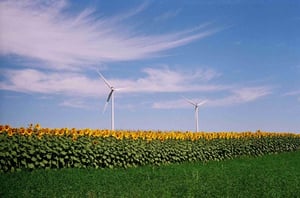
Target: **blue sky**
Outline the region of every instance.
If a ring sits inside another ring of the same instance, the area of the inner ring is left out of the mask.
[[[300,132],[300,1],[253,1],[231,0],[200,1],[196,0],[180,1],[169,0],[155,1],[142,1],[138,0],[120,1],[115,0],[109,1],[27,1],[0,1],[0,8],[0,93],[1,105],[0,123],[15,126],[27,126],[31,123],[39,123],[44,127],[110,128],[110,109],[102,113],[109,91],[96,72],[98,69],[114,87],[127,87],[115,93],[115,128],[120,129],[195,130],[194,107],[186,102],[183,96],[196,102],[207,101],[199,110],[199,130],[204,131],[254,131],[258,130]]]

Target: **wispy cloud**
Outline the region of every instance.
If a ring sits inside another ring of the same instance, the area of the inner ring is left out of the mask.
[[[136,31],[136,27],[126,24],[126,19],[134,17],[147,7],[143,4],[130,12],[108,17],[101,17],[92,9],[85,9],[78,13],[74,14],[68,13],[68,1],[36,1],[1,1],[0,5],[1,15],[0,43],[1,43],[0,55],[17,55],[25,59],[29,62],[32,61],[37,66],[55,69],[74,70],[104,62],[142,59],[156,55],[160,52],[187,44],[211,35],[218,31],[217,29],[205,29],[193,28],[180,32],[176,32],[157,35],[153,35]]]
[[[176,93],[184,95],[191,93],[197,93],[203,95],[208,95],[211,97],[201,98],[192,98],[192,100],[199,101],[206,99],[209,102],[204,106],[227,106],[246,103],[254,101],[271,94],[272,90],[269,86],[246,86],[242,87],[237,85],[222,85],[213,83],[214,79],[219,77],[221,74],[211,69],[200,69],[192,71],[172,70],[168,66],[157,68],[145,68],[142,72],[144,76],[136,79],[115,79],[108,78],[107,80],[115,87],[126,87],[126,89],[122,90],[123,94],[130,93],[140,94],[149,93]],[[60,95],[67,99],[59,105],[78,108],[87,108],[88,106],[83,101],[88,98],[93,98],[106,97],[109,91],[97,74],[92,79],[83,73],[73,72],[42,72],[37,70],[31,69],[13,70],[7,69],[1,71],[0,89],[18,92],[33,93],[38,93],[46,95]],[[188,108],[189,106],[184,99],[179,98],[175,100],[155,102],[151,107],[161,109]],[[72,95],[72,100],[68,99]]]
[[[177,9],[175,10],[171,10],[164,13],[154,18],[155,21],[163,21],[176,17],[181,11],[181,9]]]
[[[210,100],[209,103],[210,106],[228,106],[245,103],[251,102],[259,99],[270,94],[271,94],[271,88],[266,86],[256,86],[254,87],[248,87],[236,88],[230,91],[230,95],[227,96],[223,98],[215,99]]]
[[[59,104],[61,106],[74,108],[85,109],[90,109],[90,106],[86,104],[85,103],[83,100],[75,99],[68,99],[70,100],[65,100]]]
[[[211,69],[200,69],[192,71],[186,71],[172,70],[167,67],[161,68],[144,68],[143,72],[145,76],[131,81],[121,82],[115,82],[121,84],[128,86],[127,92],[139,92],[143,93],[147,92],[150,93],[161,92],[170,93],[196,91],[214,91],[228,89],[228,86],[224,85],[217,85],[208,81],[221,75],[217,72]]]
[[[296,100],[300,102],[300,90],[292,90],[294,91],[290,91],[283,94],[283,96],[287,96],[296,97]]]
[[[230,90],[226,91],[228,92],[228,96],[222,97],[216,99],[204,98],[195,98],[191,99],[191,100],[196,102],[206,100],[205,106],[213,107],[222,106],[228,106],[246,103],[257,100],[267,95],[271,94],[271,90],[269,87],[263,86],[260,86],[256,87],[250,87],[234,88]],[[186,108],[190,107],[190,103],[189,105],[184,99],[176,99],[178,100],[165,101],[157,102],[153,103],[152,107],[158,109],[175,109]]]
[[[2,82],[0,80],[0,89],[19,92],[34,93],[68,95],[84,97],[98,97],[105,96],[108,90],[106,88],[95,72],[95,78],[90,78],[83,73],[75,72],[44,72],[33,69],[27,69],[15,70],[7,69],[1,71]],[[161,68],[146,68],[143,70],[144,76],[137,79],[107,79],[112,84],[117,87],[126,87],[123,92],[147,93],[164,92],[168,93],[177,92],[200,91],[212,91],[228,89],[228,87],[223,85],[215,85],[209,82],[210,80],[219,76],[220,74],[211,69],[199,69],[195,71],[180,71],[172,70],[167,67]]]
[[[93,96],[99,96],[104,90],[101,83],[98,79],[90,79],[82,74],[76,73],[64,72],[66,73],[50,72],[42,72],[37,70],[31,69],[25,69],[21,70],[3,70],[2,73],[4,80],[0,82],[0,89],[5,90],[28,93],[54,94],[69,95],[82,96],[86,97]]]
[[[152,108],[159,109],[179,109],[186,108],[190,107],[190,103],[189,105],[184,99],[178,99],[176,100],[168,101],[164,101],[156,102],[152,104]]]
[[[300,95],[300,90],[292,90],[294,91],[290,91],[284,94],[284,96],[293,96]]]

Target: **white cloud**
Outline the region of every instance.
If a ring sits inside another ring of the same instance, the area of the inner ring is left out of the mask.
[[[284,94],[284,96],[293,96],[300,95],[300,90],[293,90],[295,91],[291,91]]]
[[[177,9],[175,10],[171,10],[164,13],[154,18],[155,21],[163,21],[176,17],[181,11],[181,9]]]
[[[195,98],[191,99],[191,100],[196,102],[206,100],[206,102],[204,106],[214,107],[219,106],[228,106],[245,103],[251,102],[261,98],[271,93],[271,89],[269,87],[265,87],[261,86],[262,87],[252,87],[234,88],[230,90],[227,91],[229,91],[229,95],[222,98],[214,99],[206,98],[198,99],[200,98]],[[179,99],[177,100],[155,102],[152,106],[153,108],[162,109],[172,109],[187,108],[191,106],[183,99]]]
[[[157,102],[153,103],[152,108],[159,109],[176,109],[187,108],[191,106],[191,105],[186,102],[186,101],[182,99],[177,99],[179,100],[165,101]]]
[[[187,93],[197,93],[201,94],[210,92],[210,96],[214,95],[214,98],[190,98],[195,101],[208,100],[206,106],[227,106],[251,102],[261,98],[271,93],[271,88],[264,86],[241,87],[236,85],[222,85],[211,83],[212,79],[217,78],[220,74],[210,69],[200,69],[196,71],[181,71],[171,70],[167,67],[162,68],[147,68],[143,70],[145,75],[137,79],[107,79],[114,87],[125,87],[126,89],[118,91],[125,93],[134,93],[138,94],[151,93],[182,93],[183,96]],[[107,97],[109,91],[97,74],[92,79],[83,73],[73,72],[42,72],[34,69],[12,70],[1,70],[2,81],[0,81],[0,89],[28,93],[37,93],[49,95],[61,95],[66,98],[73,97],[73,100],[66,100],[59,105],[80,108],[85,108],[88,106],[82,102],[84,98]],[[183,98],[177,100],[156,102],[151,107],[161,109],[184,108],[190,107]],[[225,96],[215,99],[220,94]]]
[[[84,101],[77,99],[68,99],[70,100],[66,100],[59,104],[61,106],[75,108],[85,109],[89,109],[90,108],[86,103],[85,105]]]
[[[208,105],[213,106],[228,106],[238,104],[247,103],[261,98],[267,95],[271,94],[271,90],[269,87],[263,86],[259,86],[257,87],[248,87],[236,88],[232,90],[230,95],[223,98],[218,99],[210,100]]]
[[[136,92],[165,92],[169,93],[174,92],[179,92],[200,91],[214,91],[228,89],[228,86],[220,85],[216,85],[208,81],[219,76],[220,74],[210,69],[201,69],[194,71],[181,71],[171,70],[167,67],[163,68],[156,69],[152,68],[147,68],[142,71],[147,75],[132,82],[128,87],[132,87],[127,91]]]
[[[78,73],[71,73],[69,72],[65,73],[51,72],[47,72],[47,73],[32,69],[25,69],[21,70],[6,70],[2,71],[3,76],[7,80],[0,82],[0,89],[14,91],[19,92],[32,93],[53,94],[70,95],[74,95],[87,97],[92,96],[99,96],[104,91],[103,87],[98,79],[90,79],[83,75]]]
[[[122,14],[108,18],[100,17],[93,9],[86,9],[74,15],[68,14],[68,5],[67,1],[40,1],[1,1],[0,6],[1,13],[0,22],[0,41],[1,45],[0,52],[1,55],[17,55],[29,61],[36,61],[40,61],[40,67],[45,67],[53,69],[75,70],[90,65],[113,61],[130,60],[143,59],[155,55],[159,52],[178,47],[211,35],[218,30],[213,29],[200,30],[200,28],[193,28],[186,31],[156,35],[143,34],[132,26],[126,24],[124,20],[134,16],[145,9],[145,4],[135,9],[128,13]]]
[[[12,70],[8,69],[6,70],[2,70],[1,75],[3,79],[0,83],[0,89],[5,90],[9,90],[19,92],[68,95],[84,97],[105,97],[108,91],[101,79],[97,75],[95,71],[95,78],[90,78],[83,73],[75,72],[43,72],[38,70],[32,69]],[[125,87],[126,89],[120,91],[124,92],[147,93],[164,92],[169,93],[195,91],[214,91],[228,89],[228,86],[220,85],[215,85],[208,82],[210,80],[219,76],[220,74],[210,69],[200,69],[196,71],[179,71],[171,70],[167,67],[163,68],[146,68],[142,71],[146,76],[136,79],[107,79],[114,87]]]
[[[283,96],[289,96],[296,97],[297,101],[299,101],[300,103],[300,90],[292,90],[294,91],[290,91],[283,94]]]

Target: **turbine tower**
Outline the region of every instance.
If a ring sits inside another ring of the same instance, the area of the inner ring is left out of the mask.
[[[118,90],[120,89],[118,89],[113,87],[104,77],[98,70],[97,72],[102,79],[106,85],[110,90],[110,91],[107,98],[106,103],[103,110],[104,113],[109,102],[110,100],[111,102],[111,130],[114,130],[114,92]]]
[[[195,110],[195,118],[196,128],[196,132],[198,132],[198,126],[199,128],[198,120],[198,116],[199,106],[200,106],[206,103],[208,101],[204,101],[197,103],[184,97],[185,100],[189,103],[194,106]]]

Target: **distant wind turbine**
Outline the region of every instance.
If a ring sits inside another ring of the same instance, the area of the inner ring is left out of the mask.
[[[114,130],[114,92],[119,90],[122,88],[114,88],[104,77],[98,70],[97,72],[99,75],[103,80],[106,85],[110,90],[110,91],[107,98],[106,103],[104,107],[103,112],[104,113],[110,100],[111,100],[111,130]]]
[[[199,106],[200,106],[206,103],[208,101],[204,101],[197,103],[184,97],[185,100],[189,103],[194,106],[195,110],[195,116],[196,128],[196,132],[198,132],[198,125],[199,127],[198,120],[198,112]]]

